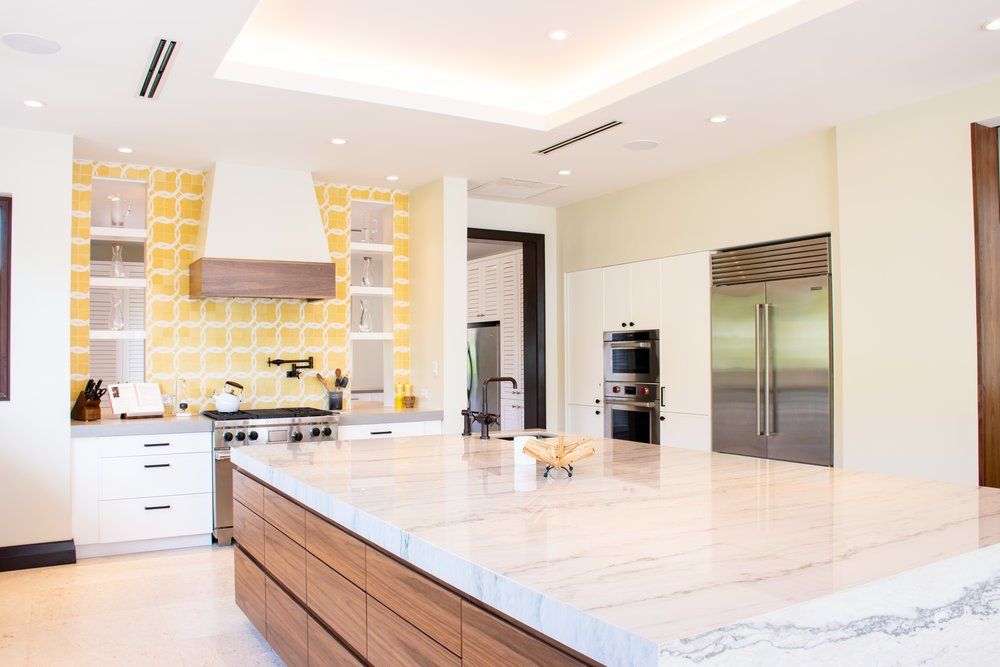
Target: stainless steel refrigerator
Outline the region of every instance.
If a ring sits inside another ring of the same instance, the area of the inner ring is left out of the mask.
[[[469,408],[475,411],[483,411],[482,381],[488,377],[500,375],[500,327],[498,322],[468,324],[467,333],[467,392]],[[501,410],[499,384],[493,382],[488,388],[489,408],[492,413],[499,415]],[[473,432],[481,432],[481,424],[473,423]]]
[[[712,258],[713,286],[712,290],[713,451],[828,466],[832,465],[831,384],[831,308],[828,236],[716,253]]]

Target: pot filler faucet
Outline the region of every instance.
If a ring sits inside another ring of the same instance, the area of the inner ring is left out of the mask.
[[[464,426],[463,435],[467,436],[471,435],[471,427],[473,421],[480,423],[482,426],[480,439],[489,439],[489,430],[490,424],[499,424],[499,415],[489,413],[488,398],[488,385],[492,383],[510,382],[516,390],[518,385],[515,378],[508,376],[501,376],[499,377],[489,377],[484,380],[482,384],[483,392],[483,410],[480,412],[476,412],[468,408],[461,413],[464,418]]]

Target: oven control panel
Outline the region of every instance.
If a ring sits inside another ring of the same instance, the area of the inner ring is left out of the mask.
[[[654,402],[658,399],[659,391],[659,386],[655,384],[641,383],[629,383],[605,382],[604,389],[605,398],[616,401],[627,401],[641,403],[647,403]]]

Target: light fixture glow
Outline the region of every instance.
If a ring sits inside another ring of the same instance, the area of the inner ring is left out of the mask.
[[[647,139],[645,140],[638,140],[630,141],[624,144],[624,148],[631,150],[649,150],[657,148],[659,145],[659,141]]]
[[[399,180],[399,176],[395,175],[388,175],[387,177],[386,175],[386,180],[393,181],[397,181]]]
[[[566,40],[569,36],[569,32],[562,30],[557,29],[549,32],[547,36],[550,40],[557,41],[562,41]]]
[[[24,105],[30,108],[41,108],[46,106],[44,102],[37,100],[25,100]]]
[[[567,176],[572,174],[572,171],[567,169],[563,169],[558,171],[557,174],[561,176]]]
[[[983,29],[987,31],[996,31],[1000,30],[1000,18],[991,21],[983,25]]]
[[[334,138],[330,140],[330,143],[334,145],[345,145],[347,142],[347,140],[342,138]]]
[[[117,149],[118,153],[129,154],[133,153],[133,149],[129,147],[125,146],[122,146]]]
[[[715,115],[717,116],[712,116],[708,118],[708,122],[715,124],[721,124],[726,122],[729,120],[728,116],[722,115]]]

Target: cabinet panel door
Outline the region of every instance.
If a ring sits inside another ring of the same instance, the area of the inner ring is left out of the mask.
[[[233,551],[234,557],[235,601],[238,606],[261,634],[266,637],[266,606],[265,597],[266,577],[264,573],[239,547],[234,547]]]
[[[469,263],[467,266],[467,322],[474,322],[479,321],[481,313],[482,267],[482,263]]]
[[[266,638],[268,643],[288,667],[305,667],[309,664],[308,647],[308,617],[306,612],[271,579],[267,577],[265,585],[266,611]]]
[[[513,377],[517,380],[519,389],[515,390],[505,384],[501,389],[502,395],[517,396],[522,391],[523,381],[523,336],[524,330],[523,309],[522,254],[518,252],[500,256],[499,260],[500,270],[500,304],[501,374]]]
[[[567,408],[567,431],[576,435],[589,435],[595,437],[604,437],[604,405],[598,405],[583,406],[569,404]]]
[[[506,431],[523,429],[524,413],[524,404],[523,399],[514,399],[505,397],[501,397],[501,402],[500,425],[502,430]]]
[[[603,280],[603,270],[597,269],[567,274],[565,278],[565,327],[567,402],[579,405],[592,405],[601,403],[603,394]]]
[[[661,412],[660,435],[660,443],[665,446],[678,447],[707,452],[711,450],[711,418],[707,415],[686,414],[666,412]]]
[[[480,307],[483,321],[495,321],[500,319],[500,276],[498,260],[494,259],[485,261],[482,266],[482,283]]]
[[[634,263],[629,266],[630,274],[631,313],[628,321],[629,329],[647,329],[651,330],[660,328],[660,261],[655,259],[650,261]]]
[[[662,259],[660,265],[661,334],[660,338],[661,384],[664,388],[663,408],[669,412],[709,415],[711,406],[711,287],[709,253],[694,253]]]
[[[631,318],[631,294],[630,265],[619,265],[603,269],[603,330],[620,330],[629,328],[628,323]]]

